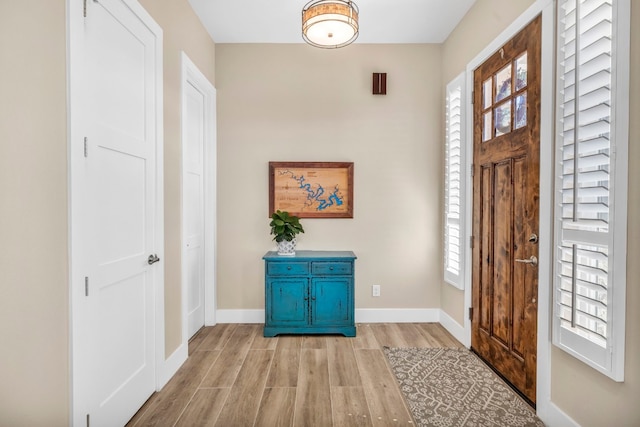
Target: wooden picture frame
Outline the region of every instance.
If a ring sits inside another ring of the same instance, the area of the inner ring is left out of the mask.
[[[269,162],[269,216],[277,210],[286,211],[301,218],[353,218],[353,186],[354,162]]]

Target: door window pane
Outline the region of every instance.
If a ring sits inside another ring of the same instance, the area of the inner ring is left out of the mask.
[[[495,135],[496,137],[511,132],[511,102],[505,102],[499,106],[494,109],[495,113],[495,127],[496,131]]]
[[[488,140],[492,138],[492,114],[491,110],[490,110],[483,115],[483,139],[482,137],[483,142]]]
[[[490,78],[483,83],[483,109],[489,108],[492,104],[492,79]]]
[[[512,72],[511,63],[504,68],[496,73],[495,77],[496,83],[496,102],[497,102],[507,97],[511,94]]]
[[[525,92],[517,96],[514,101],[515,120],[514,125],[514,129],[518,129],[527,125],[527,92]]]
[[[527,52],[522,55],[515,61],[516,75],[515,91],[518,91],[526,87],[527,83]]]

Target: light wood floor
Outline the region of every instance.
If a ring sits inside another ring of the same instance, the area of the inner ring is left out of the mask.
[[[357,338],[347,338],[340,336],[282,336],[267,339],[262,336],[262,325],[224,324],[202,329],[189,343],[189,358],[162,391],[153,395],[127,426],[220,426],[227,427],[260,426],[270,427],[281,426],[387,426],[414,425],[382,350],[382,346],[397,347],[461,347],[459,343],[440,324],[426,323],[422,324],[361,324],[357,326]]]

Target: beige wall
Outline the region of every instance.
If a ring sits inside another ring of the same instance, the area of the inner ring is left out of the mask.
[[[442,51],[443,100],[445,87],[450,81],[466,69],[467,64],[473,59],[519,16],[536,1],[532,0],[477,0],[445,42]],[[445,283],[442,280],[440,307],[460,325],[464,325],[464,292]],[[441,200],[444,200],[444,193],[441,189]],[[444,158],[444,146],[442,146],[442,158]]]
[[[552,401],[572,417],[584,427],[615,426],[625,427],[640,426],[640,334],[637,329],[640,324],[640,291],[638,279],[640,275],[640,225],[637,220],[640,216],[640,169],[636,166],[640,161],[640,124],[637,119],[640,115],[640,26],[640,4],[634,0],[631,4],[631,65],[630,110],[629,167],[627,261],[625,379],[625,383],[617,383],[600,374],[559,349],[553,348],[552,355]]]
[[[162,27],[164,40],[164,138],[165,256],[165,349],[167,357],[171,355],[181,343],[182,335],[181,305],[181,187],[181,55],[183,50],[211,83],[215,85],[215,45],[186,0],[139,0],[157,23]]]
[[[325,249],[352,250],[357,254],[355,308],[439,308],[440,288],[440,207],[439,194],[442,181],[441,148],[442,107],[440,66],[441,58],[439,45],[354,45],[338,50],[317,49],[304,44],[262,45],[217,44],[216,49],[216,72],[218,101],[218,307],[224,309],[264,309],[264,271],[262,255],[275,247],[268,232],[268,161],[353,161],[355,170],[354,219],[302,219],[306,231],[299,240],[299,249]],[[388,72],[388,94],[383,96],[371,94],[372,72]],[[381,284],[381,297],[371,298],[372,284]]]
[[[68,320],[67,187],[66,96],[65,84],[66,72],[65,1],[42,0],[35,2],[0,2],[0,160],[0,343],[0,425],[22,426],[47,425],[64,425],[68,419],[69,361]]]

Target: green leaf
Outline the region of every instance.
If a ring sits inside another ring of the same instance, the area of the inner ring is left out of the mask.
[[[272,213],[269,225],[271,228],[270,233],[275,236],[273,240],[280,242],[284,240],[289,241],[293,240],[298,233],[305,233],[298,217],[289,213],[290,212],[277,210],[276,212]]]

